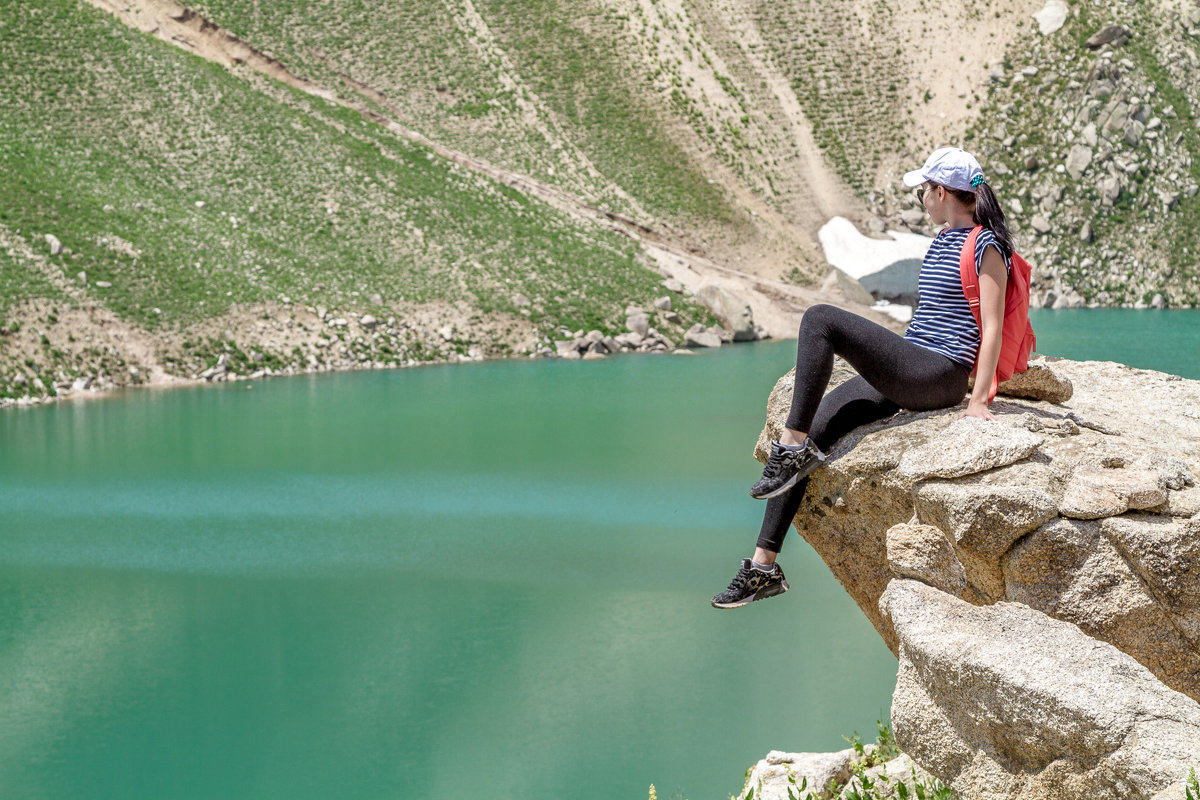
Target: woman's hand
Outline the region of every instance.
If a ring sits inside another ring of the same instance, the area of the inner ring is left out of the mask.
[[[958,418],[973,417],[989,420],[996,420],[996,418],[990,411],[986,402],[980,401],[973,398],[968,402],[966,410]]]

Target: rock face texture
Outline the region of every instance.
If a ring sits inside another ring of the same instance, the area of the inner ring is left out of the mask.
[[[1061,403],[999,396],[992,406],[997,421],[958,418],[964,407],[921,413],[905,412],[848,434],[833,448],[827,465],[813,474],[794,525],[822,557],[902,662],[893,715],[900,747],[962,797],[1152,797],[1200,765],[1200,528],[1200,383],[1107,362],[1034,361],[1041,374],[1019,385],[1014,393],[1031,394],[1030,385]],[[774,388],[756,454],[762,460],[767,442],[777,436],[790,405],[793,380],[789,373]],[[834,371],[836,381],[851,374],[844,366]]]
[[[1089,637],[1076,627],[1019,604],[973,605],[915,580],[894,580],[880,602],[899,640],[900,665],[892,711],[893,730],[904,751],[966,798],[1003,797],[1054,800],[1070,797],[1151,798],[1176,776],[1185,776],[1200,754],[1200,703],[1166,687],[1141,664],[1111,645]]]

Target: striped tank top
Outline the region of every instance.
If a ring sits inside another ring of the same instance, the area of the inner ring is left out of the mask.
[[[960,254],[971,228],[942,230],[931,244],[924,259],[918,280],[918,305],[905,335],[905,339],[966,366],[973,367],[980,343],[980,332],[963,292],[959,266]],[[977,275],[985,250],[993,246],[1004,259],[1006,270],[1011,270],[1010,258],[1005,257],[992,232],[984,227],[977,238],[975,249],[975,267]]]

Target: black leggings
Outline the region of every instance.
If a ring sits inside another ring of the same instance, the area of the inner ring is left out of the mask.
[[[814,306],[805,311],[799,331],[793,402],[785,427],[806,433],[827,454],[840,437],[862,425],[888,417],[901,408],[916,411],[938,409],[958,404],[966,393],[970,368],[908,341],[884,327],[842,309],[823,304]],[[778,553],[801,503],[807,484],[806,478],[785,494],[768,501],[757,546]],[[835,353],[856,369],[858,375],[823,395],[831,376]]]

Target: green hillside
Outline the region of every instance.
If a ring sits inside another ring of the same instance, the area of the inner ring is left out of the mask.
[[[36,299],[67,307],[92,303],[153,334],[195,330],[237,308],[314,304],[387,318],[419,305],[441,302],[482,314],[508,314],[540,331],[543,342],[561,328],[615,329],[629,303],[645,304],[661,293],[661,277],[643,266],[634,244],[440,158],[343,107],[253,75],[240,76],[123,26],[108,15],[80,3],[58,0],[37,6],[5,5],[0,46],[0,113],[1,235],[11,246],[0,251],[0,308],[9,327],[36,324],[27,311]],[[74,377],[80,360],[47,347],[38,358],[37,373],[55,380]],[[183,337],[176,361],[214,357],[206,337]],[[46,233],[62,241],[63,253],[51,256]],[[410,356],[436,358],[439,353],[415,346]],[[287,352],[270,354],[269,364],[295,360]],[[0,379],[0,393],[21,391]],[[531,302],[521,310],[513,304],[519,294]],[[695,321],[685,305],[681,325]]]
[[[662,257],[703,274],[819,286],[827,270],[815,233],[832,215],[850,216],[860,227],[926,230],[927,220],[897,179],[932,147],[957,142],[978,150],[1036,269],[1035,304],[1188,305],[1199,303],[1196,254],[1200,13],[1163,13],[1166,1],[1073,8],[1062,30],[1040,35],[1029,16],[1041,3],[936,5],[923,0],[871,0],[714,3],[710,0],[453,0],[418,2],[203,0],[187,8],[162,0],[51,0],[0,6],[0,395],[19,396],[94,377],[104,386],[194,377],[223,359],[235,374],[392,365],[540,352],[575,330],[623,333],[628,305],[649,309],[663,291]],[[710,315],[683,295],[650,321],[672,342]],[[1093,47],[1086,40],[1112,22],[1128,26],[1130,37]]]

